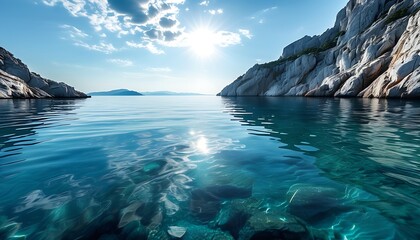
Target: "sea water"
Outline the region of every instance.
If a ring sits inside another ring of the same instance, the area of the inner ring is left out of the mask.
[[[0,239],[173,239],[179,237],[187,239],[420,239],[420,102],[395,100],[307,98],[222,98],[210,96],[141,96],[137,97],[98,97],[82,100],[0,100]]]

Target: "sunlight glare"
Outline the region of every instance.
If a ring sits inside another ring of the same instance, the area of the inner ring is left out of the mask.
[[[213,31],[209,29],[205,28],[199,28],[190,34],[189,41],[189,45],[192,51],[198,56],[203,58],[207,58],[211,56],[215,52],[216,48],[217,34]]]
[[[208,147],[207,140],[205,137],[199,137],[201,138],[197,141],[196,146],[199,151],[205,154],[208,154],[210,151]]]

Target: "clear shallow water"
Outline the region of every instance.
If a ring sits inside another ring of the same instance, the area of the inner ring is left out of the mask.
[[[0,100],[0,238],[31,239],[169,239],[168,230],[175,226],[187,231],[182,239],[228,239],[232,237],[243,239],[268,239],[273,236],[289,238],[314,239],[420,239],[420,102],[408,101],[352,99],[173,97],[97,97],[85,100]]]

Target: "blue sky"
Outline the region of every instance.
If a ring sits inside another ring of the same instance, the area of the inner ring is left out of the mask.
[[[0,3],[2,28],[0,32],[0,44],[25,62],[31,70],[53,80],[66,82],[85,92],[125,88],[141,91],[152,91],[165,90],[181,92],[194,92],[214,94],[244,73],[257,62],[266,62],[278,59],[286,45],[306,35],[320,34],[328,28],[334,25],[335,17],[339,10],[345,6],[347,0],[258,0],[253,1],[237,0],[211,0],[207,1],[179,0],[4,0]]]

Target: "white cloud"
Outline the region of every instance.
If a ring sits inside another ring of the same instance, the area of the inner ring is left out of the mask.
[[[42,0],[43,3],[49,6],[53,6],[60,0]]]
[[[50,7],[64,7],[72,16],[86,19],[94,31],[83,30],[69,25],[63,25],[62,28],[66,31],[67,35],[64,39],[72,41],[74,45],[79,46],[94,51],[102,52],[108,54],[116,51],[123,46],[117,48],[112,44],[105,40],[112,35],[123,39],[127,47],[144,49],[154,54],[158,55],[166,53],[160,47],[191,47],[188,44],[188,37],[192,33],[182,26],[179,17],[180,9],[186,0],[77,0],[36,0]],[[224,47],[239,44],[241,43],[241,37],[245,37],[249,38],[253,36],[244,29],[238,32],[227,31],[220,29],[214,33],[215,38],[213,42],[215,46]],[[207,11],[212,15],[223,14],[223,9],[220,8]],[[203,6],[209,6],[210,0],[198,2]]]
[[[129,67],[134,65],[132,61],[124,59],[108,59],[107,62],[111,63],[124,67]]]
[[[266,23],[264,22],[266,21],[265,19],[266,15],[278,9],[277,5],[272,7],[263,9],[256,12],[250,17],[250,19],[255,20],[260,24]]]
[[[240,34],[232,32],[226,31],[220,31],[216,33],[216,37],[215,41],[216,45],[220,46],[221,47],[227,47],[231,45],[236,45],[241,43],[241,39]]]
[[[63,29],[65,29],[70,38],[75,39],[85,38],[90,36],[81,30],[73,26],[67,25],[61,25],[60,27]]]
[[[223,12],[223,9],[213,9],[208,11],[211,15],[222,14],[223,14],[224,10]]]
[[[272,6],[274,7],[267,8],[262,10],[262,13],[266,13],[270,11],[276,10],[278,7],[276,6]]]
[[[109,54],[113,52],[117,51],[117,50],[111,43],[101,42],[98,44],[89,44],[85,42],[81,41],[77,41],[73,43],[75,44],[73,45],[78,46],[85,48],[89,50],[95,51],[102,52],[106,54]]]
[[[82,47],[89,50],[101,52],[108,54],[109,54],[118,50],[110,43],[106,43],[103,39],[97,44],[92,44],[88,42],[92,42],[92,38],[86,33],[76,27],[69,25],[62,25],[60,26],[63,30],[64,28],[64,34],[67,36],[61,37],[61,39],[66,40],[73,42],[73,45],[77,46]]]
[[[72,16],[77,17],[86,18],[99,36],[104,36],[105,32],[115,33],[117,37],[121,38],[128,35],[139,35],[147,41],[151,40],[144,34],[150,30],[161,31],[164,38],[158,40],[168,41],[172,41],[181,36],[183,29],[180,25],[178,19],[178,15],[180,11],[179,7],[185,3],[185,0],[127,0],[123,1],[119,0],[37,0],[50,7],[57,6],[63,6]]]
[[[160,55],[166,53],[162,50],[157,48],[152,42],[141,43],[137,43],[130,41],[128,41],[126,42],[127,46],[135,48],[142,48],[146,49],[153,54],[158,55]]]
[[[145,69],[147,70],[145,71],[154,72],[171,72],[172,70],[171,68],[165,67],[150,67]]]
[[[238,29],[239,33],[246,37],[246,38],[251,39],[253,36],[250,31],[251,30],[245,29],[239,29],[239,31]]]

